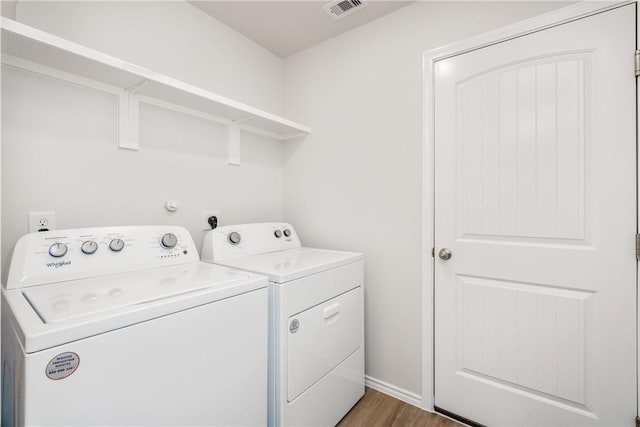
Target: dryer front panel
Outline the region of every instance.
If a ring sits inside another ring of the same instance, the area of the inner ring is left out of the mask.
[[[362,341],[362,288],[358,287],[336,297],[312,307],[300,313],[290,316],[287,321],[287,401],[292,401],[327,374],[360,348]]]

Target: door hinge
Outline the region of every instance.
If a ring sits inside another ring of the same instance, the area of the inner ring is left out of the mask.
[[[635,67],[635,75],[636,77],[640,76],[640,50],[636,50],[635,53],[634,61]]]
[[[636,259],[639,260],[640,260],[640,233],[636,233],[635,241]]]

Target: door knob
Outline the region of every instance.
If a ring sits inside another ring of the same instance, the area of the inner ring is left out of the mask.
[[[438,254],[440,259],[444,260],[448,260],[452,257],[452,253],[450,249],[444,248],[442,248],[439,252]]]

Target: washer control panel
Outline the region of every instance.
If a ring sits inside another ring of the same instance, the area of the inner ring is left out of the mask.
[[[204,239],[202,250],[202,260],[212,262],[239,257],[290,249],[301,247],[301,243],[293,227],[286,223],[257,223],[218,227],[208,232]]]
[[[68,280],[73,280],[104,275],[199,261],[197,250],[189,232],[182,227],[172,226],[133,226],[131,227],[108,227],[62,230],[32,233],[21,238],[15,246],[6,287],[8,289],[25,287]]]

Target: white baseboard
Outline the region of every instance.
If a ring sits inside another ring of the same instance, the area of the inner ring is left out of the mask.
[[[365,376],[365,386],[366,386],[383,393],[402,401],[422,409],[422,400],[421,396],[375,378],[369,376]]]
[[[366,386],[395,398],[409,404],[428,412],[434,412],[433,410],[422,407],[422,400],[421,396],[375,378],[365,375],[365,386]],[[460,421],[443,414],[437,413],[438,416],[446,418],[464,426],[468,426],[465,424]]]

